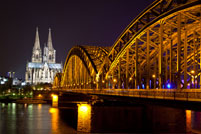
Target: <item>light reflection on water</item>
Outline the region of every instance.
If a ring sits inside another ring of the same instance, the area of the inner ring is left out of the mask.
[[[78,104],[78,119],[77,126],[77,130],[83,132],[90,132],[91,130],[91,105],[87,104]]]
[[[116,133],[120,132],[143,133],[186,133],[201,133],[201,112],[197,111],[181,109],[159,106],[144,105],[130,106],[95,106],[87,104],[79,104],[76,109],[76,106],[62,109],[54,108],[47,104],[30,104],[0,103],[0,134],[53,134],[64,134],[78,133],[76,129],[80,132],[89,132]]]
[[[66,124],[59,115],[59,110],[56,108],[52,109],[50,105],[46,104],[20,104],[10,103],[4,104],[6,103],[0,103],[0,134],[49,134],[56,133],[54,134],[67,133],[72,133],[76,132],[75,129],[74,129]]]
[[[57,132],[58,130],[58,126],[59,114],[59,110],[56,108],[50,108],[49,111],[51,114],[52,115],[51,122],[53,132]]]
[[[191,132],[192,129],[191,124],[191,117],[192,119],[191,114],[191,110],[186,110],[186,132]]]

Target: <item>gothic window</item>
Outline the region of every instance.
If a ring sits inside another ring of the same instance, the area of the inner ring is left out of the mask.
[[[46,71],[45,74],[45,78],[48,78],[48,71]]]
[[[28,79],[30,79],[30,73],[28,73]]]

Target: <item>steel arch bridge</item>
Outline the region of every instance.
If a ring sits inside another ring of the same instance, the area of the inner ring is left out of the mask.
[[[111,47],[85,46],[75,46],[68,53],[62,74],[56,75],[54,84],[52,85],[56,88],[59,87],[69,89],[106,89],[110,88],[125,89],[140,89],[144,88],[148,89],[177,88],[175,89],[201,88],[201,18],[201,0],[156,0],[135,18],[126,28]]]

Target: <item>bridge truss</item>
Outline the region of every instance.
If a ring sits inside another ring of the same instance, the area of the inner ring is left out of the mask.
[[[114,88],[123,89],[139,89],[143,88],[150,89],[175,88],[179,89],[184,88],[184,89],[191,88],[201,88],[201,42],[201,0],[156,0],[127,26],[127,27],[118,38],[112,47],[84,46],[76,46],[72,48],[68,54],[62,76],[56,75],[54,85],[56,87],[70,88],[75,89],[75,88],[88,89]]]

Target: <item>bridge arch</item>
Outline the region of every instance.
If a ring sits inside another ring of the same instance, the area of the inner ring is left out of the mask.
[[[82,46],[74,46],[69,52],[67,56],[61,80],[61,86],[69,88],[97,88],[101,87],[106,88],[117,88],[121,89],[138,88],[154,89],[159,88],[159,89],[166,88],[175,88],[179,89],[184,88],[201,88],[201,29],[201,7],[200,0],[156,0],[136,17],[126,28],[116,40],[112,47]]]
[[[98,71],[97,71],[102,63],[102,61],[104,58],[108,53],[107,51],[108,47],[87,46],[86,46],[74,46],[69,52],[67,56],[66,61],[64,67],[63,74],[61,82],[61,86],[63,87],[74,88],[96,88],[96,82],[98,82],[97,78]]]
[[[129,25],[118,38],[112,47],[107,57],[112,61],[111,64],[107,65],[109,68],[105,77],[106,80],[111,82],[118,88],[167,88],[167,85],[174,85],[174,88],[187,88],[187,87],[192,79],[192,74],[194,78],[200,75],[200,58],[201,19],[201,6],[199,0],[187,0],[183,1],[177,0],[156,0],[136,18]],[[190,73],[193,69],[197,70],[195,74]]]
[[[53,88],[60,88],[61,87],[61,83],[62,73],[57,73],[54,78],[53,84]]]

